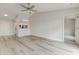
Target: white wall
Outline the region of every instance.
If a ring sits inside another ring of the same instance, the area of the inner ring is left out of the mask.
[[[0,20],[0,36],[13,35],[14,33],[14,25],[12,21],[4,20]]]
[[[64,20],[63,22],[63,16],[62,18],[59,14],[57,15],[56,13],[56,15],[51,12],[47,12],[49,13],[40,13],[33,16],[32,16],[30,21],[31,23],[30,22],[31,27],[31,31],[32,35],[34,35],[47,38],[49,39],[56,40],[63,41],[63,24]]]
[[[27,28],[29,29],[19,29],[19,23],[17,21],[18,25],[17,27],[15,22],[14,24],[14,21],[6,19],[7,20],[1,19],[0,20],[0,36],[8,36],[13,35],[17,33],[18,36],[23,36],[30,35],[30,26]],[[29,25],[29,21],[28,23],[24,22],[21,23],[24,24],[28,24]],[[16,29],[16,30],[15,31],[15,29]]]
[[[66,16],[73,16],[79,12],[79,9],[75,9],[77,8],[73,9],[69,9],[56,11],[52,12],[53,11],[48,12],[35,14],[35,15],[30,18],[31,31],[32,35],[34,35],[47,38],[54,40],[61,41],[65,40],[64,39],[64,20]]]

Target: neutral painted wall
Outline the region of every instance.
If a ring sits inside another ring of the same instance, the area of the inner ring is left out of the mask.
[[[12,21],[6,20],[0,20],[0,36],[13,35],[14,33],[14,23]]]
[[[49,13],[40,13],[33,16],[32,17],[30,21],[31,23],[30,22],[31,30],[32,35],[34,35],[47,38],[49,39],[56,40],[63,41],[63,16],[62,18],[59,14],[57,15],[58,14],[55,15],[51,12],[47,12]]]
[[[17,34],[19,36],[23,36],[30,35],[30,30],[29,21],[28,23],[24,22],[24,23],[22,21],[22,24],[26,24],[28,25],[28,29],[23,29],[17,28],[19,27],[19,23],[17,21],[18,25],[18,26],[15,25],[17,24],[13,21],[8,19],[5,20],[4,19],[0,20],[0,36],[7,36]]]
[[[51,12],[38,13],[32,16],[30,19],[31,31],[32,35],[34,35],[47,38],[50,39],[59,41],[63,41],[64,39],[64,21],[65,17],[74,17],[78,12],[79,14],[79,9],[77,8],[73,9],[69,9],[63,10],[53,11],[55,12],[49,11]]]

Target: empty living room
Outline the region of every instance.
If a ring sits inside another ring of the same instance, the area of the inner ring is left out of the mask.
[[[79,54],[79,32],[78,34],[79,28],[79,23],[78,25],[79,19],[79,3],[0,3],[0,55],[72,55]]]

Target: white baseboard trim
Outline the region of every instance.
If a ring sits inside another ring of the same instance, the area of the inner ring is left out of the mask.
[[[63,37],[66,39],[74,40],[76,38],[73,36],[67,35]]]
[[[64,42],[64,40],[54,39],[53,39],[46,37],[41,36],[37,35],[30,35],[33,36],[42,38],[53,41]]]

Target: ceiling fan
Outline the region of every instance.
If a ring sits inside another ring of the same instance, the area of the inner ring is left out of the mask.
[[[38,10],[34,10],[35,7],[36,6],[29,3],[25,4],[20,4],[22,8],[23,7],[25,9],[20,11],[24,12],[25,12],[25,11],[31,14],[37,11]]]

